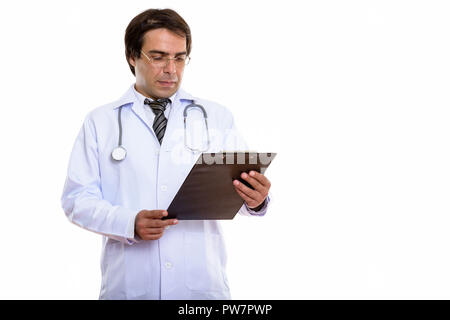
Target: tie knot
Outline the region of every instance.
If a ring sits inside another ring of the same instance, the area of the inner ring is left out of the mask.
[[[155,114],[158,114],[164,112],[167,105],[170,101],[170,99],[166,98],[163,98],[159,99],[152,101],[148,99],[145,99],[144,104],[149,105]]]

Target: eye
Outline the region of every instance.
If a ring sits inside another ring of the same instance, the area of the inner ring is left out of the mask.
[[[176,62],[184,62],[186,60],[186,56],[180,56],[176,57]]]
[[[151,56],[151,58],[155,61],[161,61],[165,58],[162,56]]]

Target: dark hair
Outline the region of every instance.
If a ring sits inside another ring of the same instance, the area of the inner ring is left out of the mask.
[[[135,75],[135,69],[129,62],[129,58],[132,57],[139,58],[140,56],[143,43],[143,39],[146,32],[154,29],[163,28],[167,29],[181,36],[186,38],[186,51],[189,56],[191,49],[191,34],[189,26],[181,16],[173,10],[169,9],[150,9],[141,13],[131,20],[125,32],[125,50],[126,58],[132,73]]]

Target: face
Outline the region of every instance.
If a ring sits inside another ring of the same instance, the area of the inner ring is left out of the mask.
[[[167,98],[171,96],[177,91],[180,86],[183,74],[184,67],[177,67],[173,59],[168,62],[166,66],[158,67],[151,63],[141,52],[140,58],[130,58],[130,64],[135,67],[136,83],[136,90],[142,94],[153,99],[162,98]],[[186,39],[166,29],[161,28],[148,31],[144,36],[142,50],[149,58],[156,57],[167,56],[171,58],[177,57],[181,55],[186,55]]]

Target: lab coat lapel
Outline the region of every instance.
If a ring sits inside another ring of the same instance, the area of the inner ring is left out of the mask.
[[[162,150],[169,152],[178,147],[184,146],[184,141],[183,112],[184,108],[187,104],[191,103],[194,98],[183,90],[179,88],[179,90],[175,96],[172,106],[171,112],[169,116],[167,125],[164,137],[161,146]]]
[[[149,120],[145,113],[144,107],[141,105],[136,101],[131,108],[137,117],[146,125],[148,129],[152,134],[157,141],[156,133],[155,135],[153,128],[153,125]]]
[[[115,103],[114,107],[115,109],[128,104],[131,104],[131,108],[133,112],[145,125],[152,134],[156,140],[157,138],[152,128],[152,124],[148,119],[145,113],[144,107],[140,104],[134,92],[134,85],[132,85],[119,100]]]

